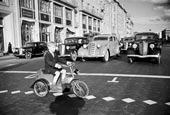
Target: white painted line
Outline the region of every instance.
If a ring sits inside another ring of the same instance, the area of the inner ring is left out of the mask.
[[[170,102],[166,103],[165,104],[170,106]]]
[[[131,103],[136,101],[130,98],[124,98],[126,99],[123,99],[121,100],[127,103]]]
[[[59,96],[63,95],[63,93],[53,93],[54,96]]]
[[[5,65],[4,67],[7,67],[15,65],[17,64],[7,64],[9,65]]]
[[[142,78],[157,78],[170,79],[170,76],[156,75],[144,75],[130,74],[115,74],[101,73],[79,73],[79,75],[86,76],[109,76],[114,77],[112,76],[119,77],[127,77]],[[36,71],[0,71],[0,73],[30,73],[34,74],[38,72]],[[69,74],[71,73],[66,73]]]
[[[151,105],[158,103],[157,102],[150,100],[144,100],[146,101],[142,101],[145,103]]]
[[[27,79],[31,79],[36,77],[36,74],[34,74],[24,77]]]
[[[28,94],[33,94],[35,92],[31,91],[28,91],[24,93],[27,95]]]
[[[117,77],[114,77],[111,81],[106,81],[110,83],[110,82],[114,83],[118,83],[120,81],[116,81],[117,79]]]
[[[0,71],[0,73],[38,73],[35,71]]]
[[[95,96],[91,95],[84,97],[89,100],[97,98]]]
[[[15,94],[20,93],[22,92],[19,90],[17,91],[12,91],[11,94]]]
[[[7,91],[9,90],[2,90],[1,92],[0,90],[0,94],[5,93],[9,92]]]
[[[71,94],[67,95],[71,98],[73,98],[77,96],[74,94]]]
[[[103,97],[105,98],[101,98],[106,101],[111,101],[116,99],[112,97]]]

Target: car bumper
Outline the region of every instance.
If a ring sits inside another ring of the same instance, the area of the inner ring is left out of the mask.
[[[127,55],[127,57],[131,57],[144,58],[157,58],[161,56],[159,55],[139,55],[129,54],[131,55]]]
[[[17,57],[24,57],[26,55],[24,54],[20,54],[14,53],[13,55]]]
[[[104,55],[78,55],[78,57],[91,58],[97,58],[104,57]]]

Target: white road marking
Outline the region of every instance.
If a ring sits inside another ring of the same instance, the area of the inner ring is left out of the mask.
[[[35,92],[31,91],[28,91],[24,93],[27,95],[28,94],[33,94]]]
[[[24,77],[27,79],[31,79],[36,77],[36,74],[34,74]]]
[[[3,93],[7,93],[9,91],[7,90],[2,90],[1,92],[0,90],[1,95]]]
[[[166,103],[165,104],[170,106],[170,102]]]
[[[130,74],[115,74],[101,73],[79,73],[79,75],[84,76],[109,76],[114,77],[112,76],[117,77],[127,77],[142,78],[159,78],[166,79],[170,79],[170,76],[158,75],[144,75]],[[30,73],[34,74],[38,72],[36,71],[0,71],[0,73]],[[71,73],[66,73],[69,74]]]
[[[63,93],[53,93],[54,96],[59,96],[63,95]]]
[[[0,73],[33,73],[33,74],[38,72],[34,71],[0,71]]]
[[[136,101],[130,98],[124,98],[126,99],[123,99],[121,100],[127,103],[131,103]]]
[[[76,97],[76,95],[74,94],[69,94],[68,96],[71,98]]]
[[[86,99],[91,100],[91,99],[95,99],[96,97],[92,95],[88,95],[87,97],[86,95]]]
[[[12,91],[11,94],[15,94],[20,93],[22,92],[19,90],[15,91]]]
[[[150,100],[144,100],[146,101],[142,101],[145,103],[151,105],[158,103],[157,102]]]
[[[109,82],[118,83],[120,81],[116,81],[117,79],[117,77],[115,77],[110,81],[106,81]]]
[[[4,67],[10,67],[8,66],[18,65],[16,64],[7,64],[9,65],[4,65]]]
[[[111,101],[116,99],[112,97],[103,97],[105,98],[101,98],[106,101]]]

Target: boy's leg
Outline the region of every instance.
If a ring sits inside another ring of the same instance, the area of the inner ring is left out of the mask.
[[[59,72],[61,72],[61,80],[63,83],[64,78],[65,80],[66,75],[66,71],[67,70],[63,69]]]
[[[60,73],[61,72],[57,71],[55,72],[55,76],[54,76],[52,84],[55,85],[56,85],[56,83],[60,75]]]

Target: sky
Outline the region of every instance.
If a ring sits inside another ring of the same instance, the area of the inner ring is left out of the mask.
[[[170,0],[118,0],[123,7],[128,13],[134,24],[133,31],[136,32],[142,32],[152,30],[150,31],[156,32],[160,32],[164,29],[170,29]]]

